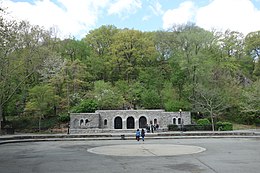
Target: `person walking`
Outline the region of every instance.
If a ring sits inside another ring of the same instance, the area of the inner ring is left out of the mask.
[[[144,141],[145,134],[145,130],[143,129],[142,128],[141,133],[142,141]]]
[[[139,141],[140,139],[140,131],[141,130],[137,129],[136,134],[136,140]]]

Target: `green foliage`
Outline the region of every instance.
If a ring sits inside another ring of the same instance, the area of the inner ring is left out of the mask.
[[[141,95],[141,104],[144,108],[149,109],[157,109],[161,108],[161,99],[158,93],[154,90],[150,90],[152,89],[149,90],[145,90]]]
[[[96,100],[99,109],[118,109],[122,108],[125,102],[125,101],[122,95],[108,82],[100,81],[96,81],[94,85],[94,93],[93,91],[95,102]]]
[[[204,119],[199,119],[197,122],[198,125],[210,125],[211,124],[209,120],[206,118],[202,118]]]
[[[259,115],[260,113],[260,78],[259,80],[255,81],[252,85],[244,90],[242,94],[242,98],[240,104],[241,107],[243,112],[254,115]]]
[[[62,114],[58,116],[58,121],[62,123],[68,123],[70,120],[70,115],[68,114]]]
[[[13,117],[9,120],[7,121],[11,123],[13,128],[14,128],[16,132],[37,132],[39,131],[38,126],[38,117],[32,116],[17,116]],[[50,117],[42,120],[41,129],[43,130],[47,130],[53,128],[58,124],[58,120],[57,117]]]
[[[233,129],[233,124],[229,122],[217,122],[216,125],[217,130],[222,131],[232,131]]]
[[[74,106],[71,110],[72,113],[94,113],[97,109],[98,105],[97,104],[94,100],[86,99],[82,101],[79,104],[79,105]]]
[[[92,112],[98,109],[122,109],[125,105],[148,109],[164,109],[168,111],[176,111],[180,109],[208,114],[211,118],[220,116],[224,119],[230,116],[232,120],[253,124],[259,119],[259,78],[260,74],[259,51],[260,43],[258,31],[249,34],[244,38],[242,34],[234,31],[216,32],[210,32],[192,24],[175,27],[173,31],[143,32],[132,29],[119,29],[112,25],[102,26],[89,32],[83,40],[69,39],[61,40],[53,37],[52,33],[41,28],[25,22],[7,21],[0,16],[1,27],[0,40],[0,94],[0,120],[4,120],[5,115],[17,115],[28,114],[46,117],[50,115],[61,115],[71,110],[78,112]],[[88,102],[85,98],[91,99],[94,103]]]
[[[178,125],[173,124],[169,124],[171,125],[168,125],[168,130],[171,131],[175,131],[179,130]]]
[[[201,125],[196,125],[193,124],[189,125],[185,125],[182,127],[186,130],[184,131],[208,131],[212,130],[212,126],[210,125],[205,124]]]
[[[58,98],[57,97],[54,93],[54,88],[48,85],[38,85],[40,86],[36,86],[29,90],[29,100],[26,105],[26,110],[29,111],[36,112],[36,114],[40,115],[44,115],[48,113],[56,103]]]

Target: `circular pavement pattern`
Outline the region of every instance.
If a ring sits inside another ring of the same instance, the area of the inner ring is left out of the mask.
[[[206,149],[201,147],[188,145],[182,145],[162,144],[149,144],[139,143],[141,144],[133,145],[118,145],[104,146],[88,149],[88,152],[105,155],[122,156],[172,156],[188,154],[193,154],[205,151]]]

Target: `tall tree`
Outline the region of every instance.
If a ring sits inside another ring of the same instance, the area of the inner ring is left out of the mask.
[[[202,29],[192,24],[191,25],[181,26],[180,27],[175,29],[174,33],[173,44],[173,49],[175,49],[175,54],[178,58],[177,60],[180,65],[180,67],[186,71],[187,75],[187,81],[191,86],[191,94],[194,95],[195,93],[196,86],[198,82],[198,73],[203,66],[202,65],[205,61],[208,58],[203,55],[203,52],[209,48],[211,46],[214,39],[213,35],[209,32]]]
[[[107,25],[109,26],[101,26],[100,28],[93,30],[89,32],[84,39],[84,42],[90,47],[92,51],[88,62],[89,63],[89,67],[92,74],[92,75],[96,77],[96,80],[103,80],[107,81],[108,79],[110,69],[111,70],[108,66],[108,62],[111,55],[110,47],[113,42],[113,36],[119,31],[116,27],[112,25]]]
[[[31,111],[37,114],[39,118],[39,132],[41,129],[41,119],[44,118],[44,114],[45,116],[56,103],[58,98],[57,97],[54,93],[54,88],[48,85],[38,85],[29,90],[29,100],[26,105],[26,109],[27,111]]]
[[[121,79],[129,81],[137,78],[139,72],[141,68],[147,66],[151,65],[153,59],[156,52],[155,51],[154,43],[149,39],[149,35],[145,35],[145,34],[139,31],[135,30],[124,29],[119,31],[118,33],[114,35],[113,39],[113,43],[111,46],[112,57],[108,60],[111,66],[112,74],[113,81]]]
[[[254,62],[254,66],[253,75],[256,77],[254,78],[259,78],[260,76],[260,65],[259,61],[260,53],[260,31],[255,31],[257,32],[252,32],[247,35],[245,39],[245,50],[252,58]]]

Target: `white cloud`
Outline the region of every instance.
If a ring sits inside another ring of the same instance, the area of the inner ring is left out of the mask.
[[[152,10],[153,14],[155,14],[157,16],[161,15],[165,12],[162,10],[162,6],[158,1],[154,1],[150,6],[149,4],[149,8]]]
[[[163,27],[164,29],[168,29],[172,27],[174,25],[185,24],[188,22],[192,21],[196,10],[193,2],[191,1],[188,1],[181,3],[179,7],[176,9],[168,10],[164,13],[163,18]]]
[[[35,0],[34,3],[22,2],[14,2],[10,0],[6,0],[2,3],[4,7],[8,7],[7,9],[10,14],[16,19],[21,20],[27,20],[31,23],[35,25],[44,26],[47,30],[51,27],[56,27],[60,32],[61,36],[65,36],[74,35],[79,36],[84,33],[84,34],[92,27],[94,27],[98,19],[98,16],[101,8],[103,8],[108,4],[109,0],[87,0],[89,1],[81,0],[77,0],[77,2],[69,0],[56,0],[62,7],[58,6],[50,0]]]
[[[128,17],[128,14],[132,14],[136,13],[136,11],[142,7],[142,3],[141,0],[116,0],[116,2],[110,5],[109,9],[108,10],[108,14],[111,15],[115,14],[124,19],[124,18]]]
[[[238,31],[243,33],[246,34],[253,31],[260,30],[260,11],[256,9],[251,1],[247,0],[214,0],[208,5],[199,9],[198,12],[196,16],[196,23],[197,25],[206,29],[210,29],[215,28],[215,29],[224,30],[229,29],[234,31]]]
[[[168,29],[175,25],[181,24],[185,24],[188,22],[193,22],[197,25],[203,28],[208,30],[215,29],[224,31],[228,29],[241,32],[246,35],[250,32],[260,30],[260,10],[257,9],[250,0],[211,0],[209,4],[203,7],[197,8],[191,1],[187,1],[183,3],[176,9],[169,10],[164,13],[163,18],[163,28]]]

